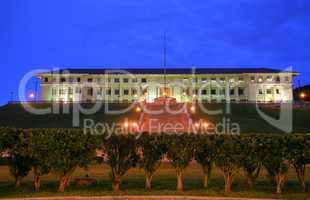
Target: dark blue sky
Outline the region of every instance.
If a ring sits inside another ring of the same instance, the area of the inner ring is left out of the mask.
[[[302,73],[298,78],[302,84],[310,83],[310,59],[310,0],[197,0],[193,1],[185,0],[52,0],[0,0],[0,55],[1,83],[0,104],[4,103],[10,99],[10,92],[13,91],[16,97],[19,82],[23,75],[30,70],[40,68],[67,67],[160,66],[162,59],[162,35],[166,31],[168,43],[168,66],[188,66],[259,67],[284,68],[293,65],[293,70]]]

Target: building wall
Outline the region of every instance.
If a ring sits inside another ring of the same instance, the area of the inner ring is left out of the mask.
[[[72,101],[76,102],[83,101],[96,101],[98,100],[115,102],[136,101],[134,100],[152,102],[156,97],[163,96],[162,91],[169,91],[170,95],[176,98],[178,102],[182,102],[198,100],[211,101],[261,101],[265,102],[276,101],[292,101],[292,75],[288,73],[283,73],[279,74],[212,74],[198,75],[194,77],[191,75],[166,75],[166,85],[164,75],[137,75],[133,77],[129,77],[124,75],[91,75],[79,74],[53,76],[46,74],[40,75],[41,81],[41,101]],[[166,90],[162,88],[170,88]]]

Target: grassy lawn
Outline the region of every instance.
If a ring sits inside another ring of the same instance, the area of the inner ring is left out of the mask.
[[[226,104],[219,104],[214,103],[205,105],[208,110],[216,110],[221,109],[225,112],[221,114],[213,115],[205,113],[198,109],[195,115],[191,115],[194,120],[205,119],[213,123],[221,122],[223,118],[230,119],[230,123],[238,123],[242,133],[282,133],[282,131],[274,127],[267,122],[257,113],[255,105],[249,104],[231,104],[231,113],[226,115],[225,110]],[[0,126],[9,126],[25,128],[68,128],[72,127],[72,113],[66,114],[59,114],[37,115],[32,114],[24,110],[22,106],[18,104],[13,104],[0,107]],[[91,115],[80,115],[80,125],[83,126],[83,119],[88,118],[93,119],[96,123],[101,122],[109,123],[123,121],[125,117],[132,119],[137,120],[140,113],[137,113],[132,110],[123,114],[106,114],[103,107],[99,111]],[[310,109],[301,110],[296,108],[293,112],[293,132],[298,133],[304,133],[309,132],[310,128],[309,117],[310,119]],[[262,107],[263,112],[275,117],[279,115],[279,110],[276,108],[270,108]],[[110,104],[110,108],[114,110],[125,108],[129,104]],[[36,105],[34,106],[43,108],[50,105]]]
[[[73,178],[88,174],[97,178],[99,182],[97,185],[78,187],[72,182],[64,194],[57,193],[57,177],[53,173],[42,177],[42,190],[38,193],[34,192],[32,181],[33,174],[29,174],[24,180],[24,185],[19,189],[14,189],[13,185],[13,181],[6,166],[0,166],[0,197],[18,197],[49,196],[72,195],[80,195],[84,196],[91,195],[190,195],[213,196],[253,197],[266,198],[304,199],[310,199],[309,192],[305,193],[301,193],[295,175],[294,170],[290,169],[285,186],[283,195],[279,196],[275,194],[275,188],[268,178],[264,170],[258,179],[257,185],[255,190],[247,191],[245,184],[245,178],[241,170],[236,176],[233,187],[233,192],[228,194],[223,192],[224,183],[221,172],[215,168],[212,174],[209,189],[202,189],[202,173],[200,167],[196,164],[191,164],[185,171],[185,192],[175,192],[176,181],[174,170],[169,163],[164,163],[155,174],[152,191],[148,191],[144,189],[144,175],[142,170],[137,168],[132,169],[127,173],[121,186],[121,192],[115,193],[111,191],[111,183],[109,177],[109,169],[107,165],[100,165],[94,164],[86,171],[83,169],[78,169],[75,173]],[[307,181],[310,181],[310,174],[308,169],[307,176]]]

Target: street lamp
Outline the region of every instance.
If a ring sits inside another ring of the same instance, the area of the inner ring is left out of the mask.
[[[299,95],[301,99],[304,99],[306,96],[307,95],[303,92],[301,92],[300,95]]]
[[[33,93],[31,93],[27,96],[32,100],[34,100],[35,96],[35,94]]]

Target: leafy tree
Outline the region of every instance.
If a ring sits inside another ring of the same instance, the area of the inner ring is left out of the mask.
[[[181,192],[184,188],[183,170],[188,166],[193,157],[193,153],[194,149],[192,142],[193,142],[193,136],[188,134],[183,134],[181,135],[172,135],[168,136],[167,141],[168,141],[167,145],[168,145],[167,155],[172,164],[172,166],[176,169],[177,181],[177,190]]]
[[[51,171],[59,176],[59,184],[58,191],[63,192],[68,185],[72,175],[77,167],[82,167],[86,168],[90,163],[95,156],[97,144],[95,137],[90,135],[84,134],[82,130],[74,129],[54,129],[49,132],[52,136],[52,141],[48,144],[51,154],[49,154],[49,162],[51,167]]]
[[[6,140],[5,144],[7,149],[10,156],[8,160],[9,160],[9,166],[10,172],[14,179],[15,187],[20,187],[23,178],[28,175],[31,169],[33,162],[33,161],[30,155],[31,155],[31,150],[32,136],[31,134],[27,134],[23,129],[6,129]]]
[[[166,146],[162,135],[152,135],[144,134],[140,137],[139,142],[139,150],[141,155],[140,158],[139,162],[139,166],[144,169],[145,173],[145,186],[147,189],[151,189],[152,185],[152,178],[154,173],[158,168],[164,155],[166,152]]]
[[[241,149],[238,141],[239,137],[238,136],[226,135],[221,135],[217,137],[216,146],[217,147],[215,163],[220,169],[223,172],[225,184],[225,192],[231,192],[231,188],[233,181],[234,176],[238,171],[240,167],[241,153]]]
[[[292,136],[288,136],[288,148],[290,161],[292,164],[296,172],[298,179],[300,185],[303,192],[307,191],[306,190],[305,173],[306,175],[306,165],[310,163],[310,135],[290,135]]]
[[[45,174],[49,173],[51,168],[50,163],[51,165],[50,154],[51,154],[55,153],[50,150],[51,146],[50,145],[53,140],[52,136],[54,135],[49,133],[48,129],[32,129],[27,131],[32,132],[33,137],[32,148],[31,146],[32,152],[31,157],[33,161],[32,165],[34,176],[34,186],[36,191],[40,191],[41,184],[40,177]]]
[[[197,135],[195,138],[195,151],[194,156],[196,161],[201,165],[204,176],[203,186],[206,188],[208,187],[210,177],[212,168],[216,154],[215,139],[215,135]]]
[[[276,189],[276,193],[281,195],[285,181],[286,176],[289,168],[289,158],[287,146],[286,138],[282,136],[272,135],[274,136],[268,136],[260,137],[260,141],[259,143],[260,145],[261,159],[264,166],[267,170],[269,175],[274,178],[277,186]]]
[[[247,178],[247,185],[249,189],[252,189],[255,185],[255,181],[259,175],[262,164],[260,158],[259,150],[257,142],[257,137],[252,135],[246,136],[248,135],[243,135],[240,139],[241,155],[240,164],[244,171]]]
[[[110,166],[111,167],[112,189],[115,191],[119,191],[122,180],[123,175],[131,168],[135,166],[139,159],[139,157],[137,153],[137,149],[136,141],[133,135],[112,135],[108,139],[104,139],[103,145],[102,147],[107,157],[107,162]]]

